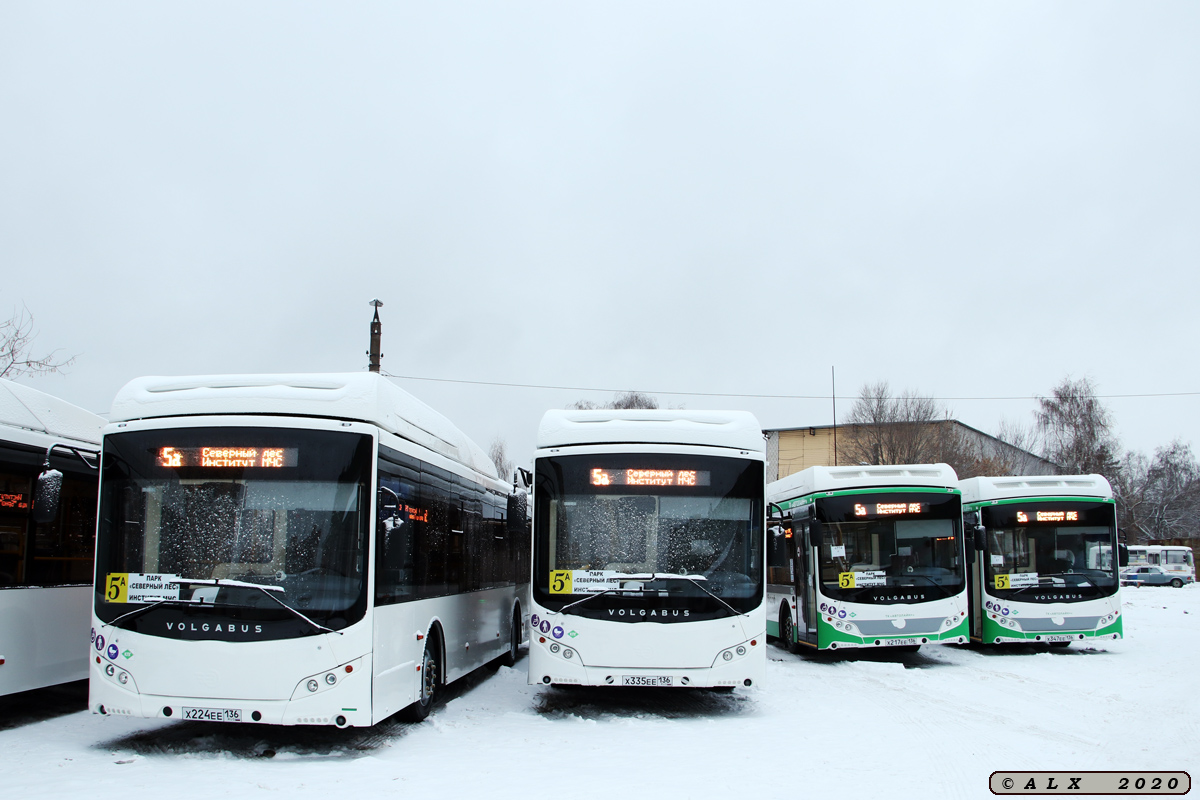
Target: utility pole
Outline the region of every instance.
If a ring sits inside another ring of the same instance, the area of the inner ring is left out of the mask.
[[[369,304],[375,308],[374,316],[370,326],[370,350],[367,352],[370,358],[369,365],[369,372],[380,373],[380,363],[382,356],[380,351],[381,347],[381,323],[378,309],[383,305],[382,301],[376,299],[372,299]]]

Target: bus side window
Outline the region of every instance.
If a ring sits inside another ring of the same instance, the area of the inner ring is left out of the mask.
[[[379,485],[391,491],[381,491],[377,501],[380,505],[377,515],[375,572],[376,576],[375,599],[376,605],[385,605],[413,598],[414,546],[422,520],[422,512],[417,502],[416,474],[406,475],[398,468],[395,473],[390,474],[380,471]]]

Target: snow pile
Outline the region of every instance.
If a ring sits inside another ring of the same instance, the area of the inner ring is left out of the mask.
[[[353,793],[443,797],[549,797],[623,793],[667,798],[818,797],[989,797],[987,778],[996,769],[1195,769],[1200,746],[1193,678],[1200,651],[1200,586],[1124,589],[1126,639],[1089,649],[980,651],[942,646],[884,660],[852,661],[791,655],[771,646],[765,686],[726,695],[704,692],[549,689],[525,685],[524,662],[494,674],[484,670],[451,691],[453,698],[422,724],[387,723],[372,731],[289,729],[101,718],[82,712],[0,732],[8,794],[17,797],[129,798],[167,791],[176,799],[267,794],[325,798]]]

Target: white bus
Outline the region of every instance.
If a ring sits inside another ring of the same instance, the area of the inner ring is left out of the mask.
[[[415,721],[428,714],[439,687],[491,662],[513,663],[523,637],[529,544],[523,494],[500,482],[489,458],[445,418],[375,373],[139,378],[119,391],[103,438],[90,690],[90,709],[109,715],[301,725],[369,726],[398,712]]]
[[[960,496],[955,472],[946,464],[881,466],[811,467],[768,485],[767,498],[777,508],[768,537],[768,630],[791,651],[801,645],[817,650],[900,647],[913,652],[926,643],[967,642],[967,601]]]
[[[971,549],[975,554],[970,575],[972,640],[986,644],[1015,643],[1069,646],[1072,642],[1121,637],[1123,632],[1118,574],[1121,548],[1117,544],[1116,509],[1109,482],[1101,475],[980,477],[960,481],[966,515],[980,528]]]
[[[1195,566],[1192,548],[1186,546],[1168,545],[1130,545],[1128,549],[1130,566],[1155,565],[1159,566],[1167,573],[1185,583],[1195,583]]]
[[[0,379],[0,696],[88,678],[87,650],[83,643],[88,628],[96,507],[98,449],[103,418],[47,394]],[[47,464],[61,476],[57,513],[51,519],[35,520],[33,512],[34,482]]]
[[[659,410],[547,411],[539,428],[535,461],[531,640],[528,676],[531,684],[699,687],[730,689],[757,683],[765,672],[764,583],[764,443],[758,421],[747,412]]]

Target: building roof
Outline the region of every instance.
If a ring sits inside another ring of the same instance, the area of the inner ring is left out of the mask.
[[[214,375],[173,377],[151,376],[138,378],[125,385],[114,399],[110,418],[113,422],[191,415],[289,415],[365,421],[495,478],[495,466],[485,452],[444,416],[377,373]]]
[[[561,447],[582,444],[681,444],[720,447],[762,453],[766,451],[761,428],[756,418],[750,412],[667,409],[641,409],[605,410],[551,410],[546,412],[540,423],[537,439],[537,448]]]

